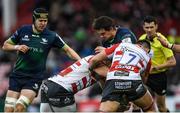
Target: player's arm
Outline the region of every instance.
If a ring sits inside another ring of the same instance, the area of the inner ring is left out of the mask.
[[[14,50],[20,51],[24,53],[26,53],[29,49],[29,47],[25,45],[16,45],[11,39],[10,37],[9,39],[4,42],[2,49],[5,50],[9,51]]]
[[[68,56],[72,59],[77,60],[81,59],[81,57],[71,48],[66,44],[63,46],[63,49]]]
[[[101,52],[102,51],[106,49],[106,48],[102,46],[98,46],[95,48],[95,52],[96,54]]]
[[[109,67],[105,65],[101,66],[99,66],[93,69],[94,72],[98,74],[98,75],[102,77],[106,77]]]
[[[178,44],[172,44],[171,49],[176,52],[180,52],[180,45]]]
[[[104,59],[103,61],[98,63],[95,68],[94,66],[94,69],[90,69],[90,70],[92,74],[93,78],[99,81],[99,80],[104,79],[106,78],[107,74],[108,71],[110,66],[109,63],[112,64],[109,62],[102,62],[105,61]]]
[[[105,81],[109,67],[105,64],[103,63],[102,62],[99,66],[99,63],[97,67],[92,70],[94,71],[90,71],[96,75],[93,77],[97,80],[101,87],[102,89],[105,83]]]
[[[97,54],[93,57],[92,58],[89,63],[90,63],[89,69],[94,69],[95,66],[96,68],[96,66],[100,61],[104,60],[109,57],[112,57],[113,55],[113,53],[117,47],[118,47],[120,43],[116,44],[114,44],[114,45],[110,47],[105,49],[99,53]]]
[[[171,44],[166,40],[164,39],[160,36],[158,36],[158,40],[160,41],[163,46],[168,48],[171,49],[176,52],[180,52],[180,45],[176,44]]]
[[[152,64],[151,66],[151,59],[150,59],[147,65],[146,69],[142,75],[141,75],[143,83],[146,83],[149,75]]]
[[[103,50],[103,51],[99,53],[92,57],[92,59],[90,59],[89,64],[90,64],[89,69],[91,70],[95,68],[99,62],[107,58],[105,50]]]
[[[174,56],[172,56],[166,59],[168,60],[164,63],[160,65],[152,67],[151,71],[152,70],[157,70],[161,69],[168,68],[172,67],[176,65],[176,60]]]
[[[124,30],[122,33],[122,35],[121,40],[122,38],[121,42],[124,43],[136,43],[133,41],[137,41],[137,39],[134,33],[128,29]]]

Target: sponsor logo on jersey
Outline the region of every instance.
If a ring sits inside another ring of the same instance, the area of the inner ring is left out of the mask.
[[[29,41],[30,40],[28,36],[29,35],[25,35],[22,39],[24,41]]]
[[[119,68],[131,70],[133,71],[135,67],[133,67],[129,65],[116,65],[118,66],[114,67],[118,69]]]
[[[45,44],[48,44],[48,40],[44,38],[41,39],[43,40],[39,43]]]
[[[43,51],[43,49],[41,48],[29,47],[30,51],[35,52],[42,53]]]
[[[38,37],[39,38],[41,36],[33,34],[32,33],[32,37]]]

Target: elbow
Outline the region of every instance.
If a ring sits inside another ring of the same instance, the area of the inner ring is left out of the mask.
[[[170,59],[169,62],[170,66],[176,66],[176,61],[175,57],[174,57]]]
[[[2,47],[2,50],[6,50],[6,45],[5,43]]]
[[[2,50],[8,50],[8,44],[5,42],[2,47]]]
[[[176,66],[176,60],[171,63],[173,65],[171,66]]]
[[[93,69],[95,65],[96,65],[97,61],[97,60],[93,58],[89,61],[89,62],[92,67]]]
[[[174,60],[176,59],[172,60],[169,62],[170,66],[176,66],[176,60]]]
[[[8,43],[9,42],[5,41],[2,47],[2,50],[7,50],[8,44]]]
[[[94,59],[92,59],[90,60],[91,64],[95,64],[96,62],[96,60]]]

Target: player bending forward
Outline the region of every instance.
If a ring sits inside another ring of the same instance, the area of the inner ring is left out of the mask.
[[[58,74],[52,77],[47,80],[42,84],[41,95],[41,99],[40,112],[53,112],[51,111],[58,112],[75,112],[76,110],[76,106],[74,96],[74,94],[81,90],[86,88],[90,86],[96,82],[96,81],[94,78],[95,75],[89,71],[89,61],[93,56],[94,55],[90,55],[76,62],[67,68],[62,71]],[[104,66],[102,66],[97,68],[93,70],[100,75],[106,76],[106,73],[108,69],[108,67]]]
[[[152,112],[156,111],[154,105],[153,99],[149,92],[144,85],[141,78],[142,74],[147,72],[150,68],[150,58],[148,53],[150,50],[150,46],[149,42],[145,41],[140,41],[136,43],[138,44],[134,44],[126,43],[116,44],[111,47],[106,49],[98,54],[95,55],[90,61],[90,68],[93,69],[93,68],[98,62],[103,60],[107,58],[112,58],[112,63],[110,68],[107,74],[106,81],[105,85],[103,89],[102,98],[100,107],[100,111],[107,112],[116,112],[119,108],[119,106],[123,100],[131,101],[132,102],[141,108],[144,112],[148,112],[148,111]]]

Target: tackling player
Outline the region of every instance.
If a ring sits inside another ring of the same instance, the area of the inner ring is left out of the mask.
[[[155,108],[154,104],[153,99],[149,92],[143,84],[141,76],[143,77],[147,76],[151,66],[150,58],[149,56],[150,46],[149,42],[145,41],[140,41],[136,44],[124,43],[116,44],[111,47],[106,49],[93,57],[90,61],[90,68],[94,69],[94,67],[98,62],[103,60],[107,58],[112,58],[112,63],[107,75],[105,85],[103,89],[102,98],[100,107],[100,111],[107,112],[115,112],[118,110],[121,103],[121,100],[131,101],[132,102],[141,108],[145,112],[149,111],[153,112],[156,111]]]
[[[96,67],[93,71],[95,72],[90,72],[89,69],[89,61],[93,56],[91,55],[86,57],[85,57],[80,60],[79,60],[70,66],[63,70],[58,74],[50,78],[43,83],[41,91],[41,99],[40,112],[76,112],[76,104],[74,98],[74,94],[75,94],[79,91],[88,87],[92,85],[96,82],[95,78],[95,73],[98,73],[98,75],[103,75],[105,78],[108,67],[104,66]]]

